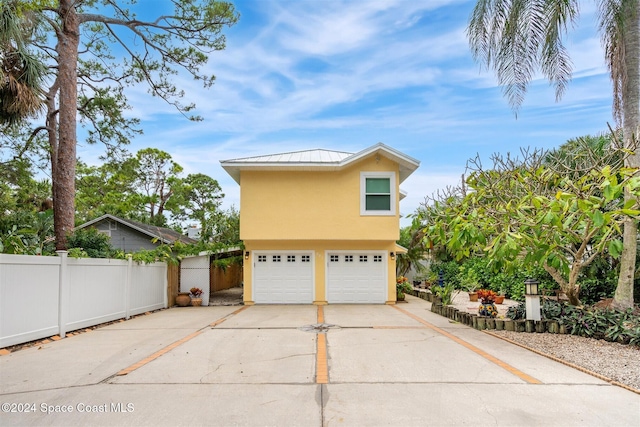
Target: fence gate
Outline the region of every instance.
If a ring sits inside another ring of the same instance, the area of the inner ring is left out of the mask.
[[[197,256],[184,258],[180,264],[180,292],[188,292],[193,287],[197,287],[203,290],[202,301],[203,306],[209,306],[210,288],[210,271],[209,273],[210,266],[209,255],[204,256]]]

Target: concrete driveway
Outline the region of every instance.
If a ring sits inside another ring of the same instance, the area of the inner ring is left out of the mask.
[[[640,396],[508,343],[431,313],[427,302],[407,296],[409,303],[395,306],[277,306],[173,308],[0,357],[0,425],[50,425],[73,426],[125,425],[176,426],[180,425],[257,426],[366,426],[485,425],[508,426],[640,426]]]

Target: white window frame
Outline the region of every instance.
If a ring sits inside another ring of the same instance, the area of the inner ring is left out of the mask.
[[[363,216],[396,216],[396,203],[397,197],[396,180],[396,176],[395,172],[361,172],[360,177],[360,214]],[[388,178],[390,181],[390,210],[366,210],[366,178]]]

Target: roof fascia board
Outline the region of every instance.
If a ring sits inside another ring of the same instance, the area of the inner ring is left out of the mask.
[[[396,150],[382,143],[378,143],[344,159],[342,163],[347,164],[357,161],[379,151],[385,152],[387,157],[399,163],[404,163],[408,166],[413,166],[414,171],[418,167],[420,163],[419,161]]]
[[[116,220],[116,218],[109,214],[105,214],[101,216],[78,226],[73,229],[76,230],[84,228],[94,224],[103,220],[104,219],[108,218]]]
[[[75,228],[76,230],[90,226],[95,224],[105,219],[110,219],[137,231],[153,238],[156,238],[162,241],[162,243],[167,244],[172,243],[166,239],[161,236],[156,235],[146,230],[129,223],[122,219],[117,217],[110,214],[105,214],[97,218],[79,226]]]

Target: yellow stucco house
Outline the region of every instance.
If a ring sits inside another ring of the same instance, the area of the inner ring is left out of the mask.
[[[395,243],[399,236],[399,202],[404,195],[398,186],[419,167],[419,161],[379,142],[355,154],[328,150],[313,150],[235,159],[221,161],[222,166],[240,186],[240,236],[245,245],[244,284],[244,304],[274,304],[395,303],[395,257],[400,248]]]

